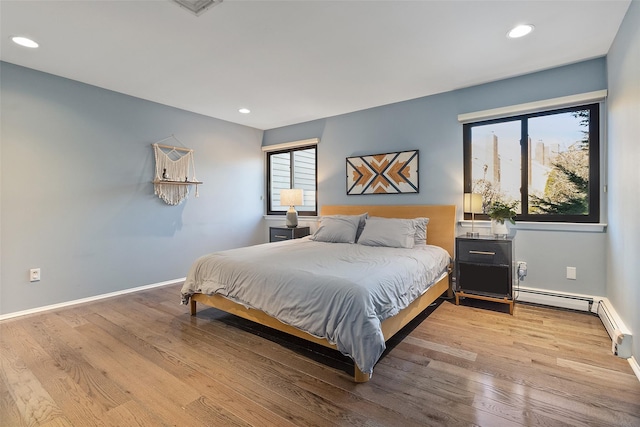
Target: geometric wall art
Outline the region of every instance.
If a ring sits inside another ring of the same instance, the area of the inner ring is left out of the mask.
[[[347,195],[419,193],[418,178],[418,150],[409,151],[352,157],[346,158],[346,189]]]

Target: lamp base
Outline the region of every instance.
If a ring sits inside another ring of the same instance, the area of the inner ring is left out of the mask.
[[[292,207],[290,207],[286,214],[286,221],[285,223],[286,227],[291,228],[296,228],[298,225],[298,214],[296,210]]]
[[[466,235],[468,237],[472,237],[476,238],[479,237],[479,232],[467,232]]]

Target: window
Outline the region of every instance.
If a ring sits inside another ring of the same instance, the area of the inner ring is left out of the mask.
[[[295,206],[300,216],[307,215],[313,216],[317,214],[317,202],[316,198],[317,186],[317,171],[316,144],[293,148],[267,152],[267,171],[268,181],[267,185],[268,199],[267,213],[270,215],[285,214],[289,206],[280,206],[280,190],[292,188],[302,189],[304,202],[303,206]]]
[[[598,223],[599,216],[599,103],[464,124],[463,129],[464,151],[464,180],[465,192],[482,193],[484,211],[493,202],[498,200],[508,203],[517,202],[518,221],[542,221]]]

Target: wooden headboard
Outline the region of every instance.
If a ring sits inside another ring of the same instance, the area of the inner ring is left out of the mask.
[[[449,252],[450,255],[453,259],[454,253],[456,210],[456,205],[326,205],[321,207],[321,215],[335,215],[339,214],[348,215],[354,215],[366,213],[370,216],[374,216],[392,218],[407,218],[426,217],[430,219],[427,228],[427,243],[433,245],[442,247]]]

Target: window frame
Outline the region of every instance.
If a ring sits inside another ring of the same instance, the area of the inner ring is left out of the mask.
[[[602,112],[601,114],[601,102],[590,102],[582,104],[542,110],[520,114],[463,123],[464,193],[472,192],[472,129],[477,126],[483,126],[488,124],[520,121],[520,165],[521,169],[520,184],[520,207],[528,207],[529,198],[528,183],[528,173],[530,152],[528,141],[528,119],[584,110],[590,110],[589,125],[589,187],[588,191],[589,205],[589,215],[539,214],[521,213],[516,216],[515,221],[538,222],[583,223],[599,223],[600,217],[600,156],[601,136],[600,131]],[[475,219],[486,220],[491,219],[485,214],[475,214]],[[464,219],[471,219],[471,214],[464,213]]]
[[[290,163],[294,165],[294,152],[312,149],[315,149],[315,195],[315,207],[313,211],[308,210],[296,209],[299,216],[317,216],[318,208],[318,146],[316,142],[312,144],[274,150],[265,151],[266,157],[266,171],[267,175],[266,184],[266,192],[267,196],[266,205],[267,215],[278,215],[282,216],[286,215],[286,210],[274,210],[271,204],[272,200],[271,171],[271,156],[287,153],[290,153]],[[289,175],[290,184],[290,188],[293,188],[293,173],[294,169],[293,168]]]

